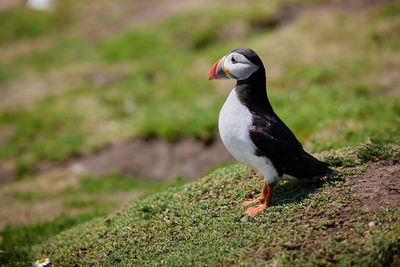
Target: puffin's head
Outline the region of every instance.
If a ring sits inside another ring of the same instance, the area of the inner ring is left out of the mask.
[[[261,68],[263,68],[263,64],[258,56],[252,49],[248,48],[236,48],[215,63],[211,69],[209,73],[209,80],[218,79],[229,79],[244,80],[250,77],[254,73]]]

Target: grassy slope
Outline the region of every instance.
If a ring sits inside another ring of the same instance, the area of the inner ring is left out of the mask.
[[[15,9],[6,16],[9,24],[21,29],[23,38],[4,33],[13,43],[4,41],[1,50],[6,68],[1,68],[2,83],[16,91],[35,84],[28,79],[35,78],[45,81],[53,76],[62,81],[61,88],[52,90],[52,82],[43,88],[44,93],[24,109],[5,108],[0,113],[0,129],[11,133],[0,148],[0,159],[15,161],[15,174],[21,176],[28,174],[39,160],[62,161],[71,155],[87,149],[95,149],[108,141],[133,135],[145,137],[152,136],[168,139],[193,136],[208,140],[215,135],[218,112],[232,84],[206,81],[211,64],[235,46],[248,46],[254,48],[260,55],[267,67],[270,99],[277,112],[312,152],[366,142],[369,136],[380,142],[399,142],[399,104],[394,75],[399,68],[398,61],[400,39],[395,33],[399,18],[400,6],[396,4],[381,5],[376,8],[365,8],[355,14],[351,9],[326,7],[306,2],[296,18],[277,28],[270,26],[283,3],[267,4],[261,2],[250,5],[200,10],[171,18],[159,25],[138,29],[131,29],[98,38],[82,37],[80,19],[59,24],[57,15],[40,17],[35,12],[26,18],[32,23],[37,20],[52,21],[52,27],[33,30],[17,19]],[[78,66],[81,70],[65,79],[63,74]],[[35,46],[15,51],[14,47],[26,46],[28,42],[37,42]],[[64,16],[73,18],[77,16],[72,9]],[[23,100],[32,96],[22,95]],[[30,88],[34,92],[40,88]]]
[[[19,214],[11,214],[16,221],[0,230],[0,265],[6,263],[13,264],[29,255],[31,246],[42,242],[64,230],[97,217],[106,215],[126,205],[134,199],[143,198],[155,192],[165,191],[169,188],[181,185],[186,182],[181,178],[171,182],[138,179],[130,176],[123,176],[117,173],[111,173],[100,177],[84,176],[77,177],[77,182],[66,186],[61,185],[66,176],[59,180],[52,177],[42,177],[42,183],[36,184],[22,181],[18,184],[23,187],[11,187],[1,191],[3,208],[11,205],[15,211],[0,212],[2,216],[14,212]],[[10,218],[3,218],[10,222]],[[26,222],[21,225],[21,220]]]
[[[252,171],[240,164],[220,169],[196,182],[136,201],[122,211],[114,214],[107,219],[99,218],[69,230],[33,248],[25,259],[32,261],[36,258],[49,257],[55,265],[79,265],[98,264],[111,266],[133,264],[182,266],[205,265],[261,265],[265,264],[283,266],[293,265],[338,264],[347,265],[351,264],[377,266],[399,263],[398,252],[400,248],[400,224],[398,220],[400,208],[382,208],[376,211],[360,208],[361,198],[352,193],[351,182],[368,169],[369,160],[388,158],[398,163],[400,159],[398,147],[393,150],[378,145],[367,145],[341,154],[335,153],[336,165],[342,165],[336,160],[345,159],[358,166],[341,169],[340,176],[333,180],[324,180],[320,186],[283,182],[276,187],[271,207],[265,212],[244,222],[240,220],[243,214],[240,204],[243,199],[254,197],[262,186],[262,179]],[[374,227],[367,225],[372,221],[376,223]],[[382,167],[387,163],[381,161]]]
[[[10,138],[2,139],[1,158],[16,161],[16,175],[26,175],[38,160],[62,161],[71,154],[90,148],[95,148],[115,137],[156,135],[163,138],[173,139],[182,136],[196,136],[206,139],[214,135],[218,110],[227,93],[228,84],[209,83],[205,78],[211,64],[232,47],[247,45],[257,50],[267,65],[270,98],[278,113],[304,142],[307,148],[315,151],[354,144],[372,137],[379,142],[399,142],[398,118],[400,110],[396,88],[398,64],[399,39],[395,32],[400,9],[397,3],[360,11],[356,14],[342,9],[324,9],[310,10],[283,27],[273,28],[258,28],[275,15],[275,6],[246,8],[245,15],[237,10],[218,11],[210,14],[207,9],[169,19],[164,25],[140,30],[133,29],[102,39],[91,39],[75,33],[82,26],[75,20],[58,22],[59,18],[34,12],[14,10],[7,16],[8,23],[22,23],[0,29],[0,35],[9,39],[0,41],[0,85],[15,91],[31,86],[31,78],[45,81],[51,76],[62,80],[63,84],[60,90],[49,83],[48,88],[25,108],[0,108],[0,130],[11,133]],[[50,202],[61,202],[64,209],[96,210],[79,216],[63,215],[51,221],[22,226],[10,226],[1,233],[2,240],[0,248],[13,254],[0,254],[0,262],[32,262],[34,258],[45,254],[31,254],[31,245],[38,244],[53,235],[72,226],[108,212],[109,208],[121,204],[103,197],[108,194],[118,195],[120,186],[116,180],[101,177],[93,180],[92,187],[103,186],[113,188],[110,192],[90,193],[80,177],[78,188],[68,192],[39,192],[31,188],[25,193],[15,195],[15,200],[30,203],[46,197]],[[218,177],[219,184],[205,178],[203,187],[198,183],[188,186],[200,195],[205,185],[217,190],[208,194],[219,197],[236,204],[252,190],[261,187],[261,179],[250,181],[252,173],[239,165],[218,171],[210,177]],[[247,232],[248,225],[238,227],[244,231],[243,235],[236,230],[231,234],[226,231],[227,240],[238,247],[243,237],[257,241],[256,233],[270,233],[254,224]],[[150,206],[137,215],[148,219],[166,212],[151,209],[152,201],[164,201],[160,197],[174,198],[171,192],[133,204],[139,207]],[[213,210],[211,214],[221,216],[210,220],[214,228],[221,227],[216,223],[225,218],[236,227],[241,213],[237,207],[223,206],[231,212],[229,216],[220,214],[220,210]],[[233,197],[219,191],[223,183],[232,184],[238,179],[248,186],[241,191],[233,192]],[[237,250],[224,254],[208,249],[215,260],[234,254],[238,263],[245,258]],[[38,19],[45,22],[50,20],[54,24],[34,30],[29,27]],[[280,190],[296,190],[300,199],[309,192],[285,184]],[[385,256],[384,244],[369,245],[378,254]],[[336,164],[353,165],[353,160],[331,157]],[[152,244],[150,232],[146,230],[140,242]],[[218,204],[207,195],[206,202],[196,204],[213,207]],[[180,236],[176,251],[184,251],[185,237]],[[278,241],[276,250],[261,255],[267,258],[278,253],[282,242]],[[50,244],[51,256],[57,259],[57,244]],[[225,33],[230,28],[241,28],[245,24],[243,33]],[[127,187],[132,192],[143,190],[134,183]],[[289,210],[305,208],[301,202],[299,206],[283,205]],[[287,256],[279,254],[280,258],[292,257],[298,250],[292,249]],[[99,81],[94,78],[98,71],[107,78]],[[274,200],[276,204],[285,203],[287,196]],[[108,227],[99,219],[99,228],[106,231]],[[12,36],[14,27],[24,34]],[[191,228],[192,235],[202,236],[195,228]],[[83,261],[87,260],[84,246],[81,252]],[[182,194],[182,198],[191,199],[190,192]],[[262,222],[268,222],[274,215],[268,215]],[[76,233],[88,231],[82,225]],[[225,243],[220,248],[229,251],[229,246]],[[317,203],[313,196],[304,200]],[[23,12],[25,20],[16,20]],[[394,214],[382,214],[382,220]],[[291,220],[290,213],[285,213],[285,219]],[[151,247],[155,252],[166,248]],[[323,254],[332,253],[325,246]],[[79,71],[68,73],[78,65]],[[140,225],[138,229],[147,229],[148,225]],[[385,243],[392,244],[389,238],[384,237]],[[207,258],[206,247],[201,257]],[[31,95],[22,95],[24,99],[30,99]],[[205,219],[210,217],[205,207]],[[207,221],[199,220],[204,228]],[[186,251],[195,252],[193,246]],[[345,253],[344,244],[339,250]],[[224,182],[229,177],[237,179]],[[119,255],[113,254],[117,263]],[[324,196],[317,192],[316,198]],[[165,109],[174,111],[166,114]],[[292,105],[286,105],[289,98]],[[175,225],[165,227],[171,230]],[[239,24],[233,20],[239,18]]]

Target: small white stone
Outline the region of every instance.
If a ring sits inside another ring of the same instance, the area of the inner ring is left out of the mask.
[[[53,0],[28,0],[26,4],[29,7],[33,9],[40,10],[50,10],[52,8],[53,4]]]
[[[243,222],[247,222],[249,218],[248,214],[247,216],[246,214],[245,216],[241,218],[242,223]]]
[[[82,164],[78,163],[74,163],[71,167],[71,171],[75,174],[79,174],[83,171],[83,167]]]
[[[125,113],[130,113],[134,111],[135,107],[134,103],[130,101],[126,100],[123,103],[123,109]]]

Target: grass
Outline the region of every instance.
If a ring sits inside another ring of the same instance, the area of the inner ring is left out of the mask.
[[[184,180],[178,177],[174,181],[168,182],[139,179],[129,176],[124,176],[117,173],[111,173],[102,177],[86,176],[79,177],[79,184],[76,186],[68,186],[56,191],[44,192],[29,190],[13,192],[13,202],[20,202],[29,204],[31,208],[38,204],[46,202],[56,203],[60,202],[61,208],[57,211],[62,213],[50,220],[39,220],[35,223],[18,225],[7,225],[4,229],[0,231],[0,264],[21,264],[26,263],[26,255],[29,255],[32,246],[41,243],[60,232],[87,221],[105,215],[114,210],[120,208],[122,203],[135,198],[144,198],[156,192],[166,191],[169,187],[178,187],[184,184]],[[128,198],[121,198],[121,194],[128,194]]]
[[[0,21],[2,21],[2,26],[0,32],[0,44],[14,41],[20,39],[29,39],[53,32],[62,29],[68,21],[68,14],[63,15],[52,13],[34,10],[26,8],[15,8],[13,9],[7,9],[0,12]]]
[[[15,266],[31,265],[38,258],[49,257],[55,265],[121,265],[132,264],[160,265],[299,265],[399,265],[398,251],[400,230],[398,209],[382,209],[377,212],[360,209],[353,204],[363,202],[351,195],[351,181],[364,171],[372,161],[391,160],[398,162],[398,156],[384,144],[400,142],[400,110],[397,81],[400,40],[397,33],[400,5],[396,3],[383,3],[371,8],[365,6],[356,13],[346,8],[324,7],[324,1],[302,1],[297,16],[290,20],[276,21],[283,7],[298,2],[288,1],[258,2],[201,9],[173,16],[158,24],[139,28],[114,27],[112,33],[95,35],[86,34],[98,29],[79,16],[91,14],[85,7],[88,1],[74,1],[71,7],[59,7],[54,14],[17,8],[0,12],[0,89],[6,99],[23,99],[23,105],[0,106],[0,162],[14,165],[14,176],[21,179],[8,185],[10,190],[2,190],[3,208],[15,207],[16,213],[25,214],[49,202],[56,205],[46,218],[37,217],[32,224],[9,225],[0,232],[0,264]],[[269,98],[277,113],[301,140],[307,150],[313,152],[350,146],[374,140],[347,153],[329,152],[324,159],[341,170],[340,179],[325,181],[321,187],[283,182],[278,186],[269,211],[244,223],[240,221],[244,211],[239,208],[241,199],[255,197],[263,181],[253,172],[239,164],[218,168],[197,182],[162,193],[152,194],[183,183],[181,179],[173,182],[146,181],[113,173],[101,177],[85,176],[72,179],[46,179],[35,173],[37,163],[62,162],[72,156],[97,149],[110,141],[134,136],[143,138],[154,137],[171,140],[189,137],[210,140],[216,136],[218,112],[233,84],[207,81],[207,74],[213,63],[234,47],[250,46],[258,52],[266,65]],[[140,200],[106,218],[108,213],[139,196]],[[110,20],[97,17],[96,22],[106,27]],[[332,196],[332,187],[347,193]],[[35,87],[34,79],[44,82],[43,88]],[[31,92],[40,92],[40,97],[31,97]],[[79,67],[73,75],[63,75]],[[89,6],[96,7],[100,2],[91,2]],[[368,227],[370,221],[377,223],[375,227]],[[59,187],[65,181],[72,184]],[[51,77],[58,77],[55,84]]]
[[[341,25],[350,19],[349,14],[338,10],[326,14],[324,27],[313,24],[309,17],[302,16],[286,27],[267,28],[268,22],[273,18],[280,5],[272,5],[268,8],[259,3],[243,9],[228,8],[223,12],[210,12],[206,9],[170,18],[161,25],[124,31],[116,34],[111,38],[88,40],[75,36],[52,34],[47,49],[37,49],[7,60],[10,71],[20,70],[20,74],[0,73],[0,77],[12,84],[15,74],[22,80],[25,72],[39,73],[57,70],[62,71],[64,65],[84,63],[95,70],[104,65],[122,69],[124,73],[107,82],[100,83],[90,78],[84,78],[80,85],[69,88],[60,93],[44,95],[42,99],[25,109],[0,111],[0,126],[14,129],[13,134],[0,149],[1,160],[10,159],[16,162],[15,175],[21,176],[29,175],[39,161],[59,162],[84,150],[96,149],[112,139],[134,136],[147,138],[153,136],[172,141],[184,137],[196,137],[206,141],[215,137],[218,113],[229,90],[229,84],[224,92],[217,90],[218,84],[207,80],[207,73],[213,62],[234,47],[244,45],[252,47],[259,53],[267,67],[268,74],[281,70],[280,74],[271,76],[268,83],[269,97],[276,111],[301,140],[310,151],[317,151],[354,145],[372,138],[378,143],[398,142],[400,108],[398,97],[390,97],[391,85],[370,80],[371,75],[386,75],[384,71],[397,66],[393,59],[398,52],[398,41],[391,32],[397,19],[391,12],[396,12],[397,4],[383,5],[377,10],[366,10],[361,13],[342,31]],[[301,55],[294,61],[295,44],[299,41],[307,57]],[[245,25],[240,33],[228,33],[229,26],[238,27],[237,23]],[[353,45],[349,48],[347,41],[351,35]],[[336,47],[323,52],[320,47]],[[79,27],[79,23],[68,27]]]
[[[306,185],[289,182],[281,182],[276,188],[271,207],[261,215],[250,218],[248,222],[241,222],[243,211],[239,204],[241,200],[254,197],[262,186],[262,179],[240,163],[217,170],[196,182],[161,193],[154,194],[141,200],[134,201],[130,206],[106,219],[98,218],[68,230],[34,247],[21,264],[43,257],[49,257],[54,265],[137,265],[141,264],[150,265],[184,266],[197,265],[204,266],[212,264],[297,266],[312,265],[357,265],[380,266],[398,264],[398,258],[400,225],[397,219],[400,211],[398,208],[382,208],[377,211],[358,208],[363,199],[352,193],[351,183],[369,166],[364,164],[354,168],[344,168],[336,179],[324,180],[320,185],[310,184]],[[392,150],[391,156],[399,160],[398,153]],[[370,221],[374,221],[374,226],[369,226]],[[347,157],[355,155],[343,153]]]
[[[155,192],[163,191],[170,187],[179,186],[184,184],[186,182],[181,177],[177,177],[173,182],[158,181],[146,179],[138,179],[131,176],[123,176],[116,172],[104,176],[100,177],[85,176],[81,177],[80,182],[81,186],[80,189],[81,191],[89,194],[110,193],[127,192],[132,191],[132,189],[139,191],[144,191],[142,197],[149,195]]]
[[[2,264],[19,263],[26,261],[25,257],[30,253],[31,246],[43,242],[48,238],[60,232],[68,229],[74,226],[100,216],[103,216],[107,214],[107,209],[100,209],[83,214],[78,216],[74,216],[63,214],[49,222],[38,222],[33,224],[16,226],[8,226],[0,232],[2,238],[1,243],[1,247],[2,251],[0,255],[0,261]]]
[[[384,146],[380,144],[376,144],[372,143],[373,144],[367,144],[357,150],[357,157],[363,162],[365,162],[369,160],[376,160],[384,158],[388,158],[391,154],[391,153],[390,149],[389,149]]]
[[[369,143],[361,146],[356,149],[353,154],[347,155],[338,155],[332,154],[324,156],[323,160],[327,162],[332,166],[337,167],[353,167],[366,162],[370,161],[385,160],[390,158],[393,153],[392,149],[388,146],[383,145],[378,143]]]

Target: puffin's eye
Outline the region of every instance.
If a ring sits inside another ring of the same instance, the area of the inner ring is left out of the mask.
[[[237,62],[234,57],[231,57],[231,61],[232,63],[236,63]]]

